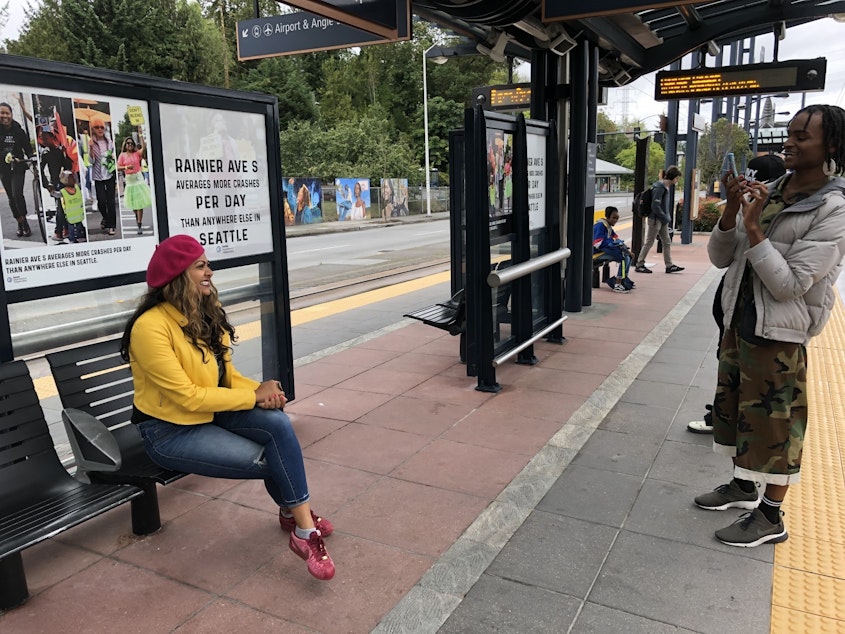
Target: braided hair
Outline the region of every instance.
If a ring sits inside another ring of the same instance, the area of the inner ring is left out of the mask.
[[[845,110],[835,105],[810,105],[800,110],[793,119],[804,113],[808,114],[806,126],[815,113],[820,113],[822,118],[823,140],[825,147],[826,160],[834,159],[836,165],[835,174],[843,174],[845,170]],[[831,147],[835,148],[832,154],[827,151]]]

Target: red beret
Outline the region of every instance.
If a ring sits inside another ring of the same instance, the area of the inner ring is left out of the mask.
[[[162,288],[186,270],[189,266],[203,255],[205,250],[195,238],[187,235],[175,235],[164,240],[157,246],[147,268],[146,279],[148,286],[155,288]]]

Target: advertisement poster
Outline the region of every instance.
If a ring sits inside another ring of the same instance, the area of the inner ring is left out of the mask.
[[[487,129],[487,174],[489,219],[491,233],[497,235],[504,235],[512,232],[513,195],[512,180],[512,162],[513,134],[501,130]]]
[[[336,199],[339,221],[360,220],[370,218],[370,207],[371,203],[370,180],[365,178],[337,178],[335,182]]]
[[[283,178],[283,185],[285,226],[319,223],[323,221],[322,210],[321,181],[315,178]]]
[[[224,259],[273,252],[271,223],[265,116],[258,114],[172,104],[160,104],[162,150],[169,230],[171,235],[182,233],[193,236],[204,246],[210,259]]]
[[[409,215],[408,202],[408,179],[403,179],[395,178],[393,179],[381,179],[380,187],[382,211],[384,219]]]
[[[529,201],[529,230],[544,228],[546,224],[546,148],[547,138],[542,135],[528,133],[527,138],[528,197]]]
[[[150,140],[148,108],[145,101],[53,90],[27,88],[0,84],[0,182],[5,195],[0,196],[0,248],[5,288],[10,291],[140,271],[144,269],[158,240],[152,192],[153,180],[147,161]]]

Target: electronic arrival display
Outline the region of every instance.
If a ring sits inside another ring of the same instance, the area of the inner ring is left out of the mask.
[[[530,107],[531,97],[530,83],[522,83],[518,84],[492,85],[473,89],[473,101],[488,110],[520,110]]]
[[[755,95],[782,92],[824,91],[827,61],[825,57],[809,60],[796,60],[781,62],[674,71],[661,71],[657,73],[655,85],[655,100],[678,100],[731,95]]]

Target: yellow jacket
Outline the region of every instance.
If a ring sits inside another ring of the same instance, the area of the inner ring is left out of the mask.
[[[188,321],[172,304],[163,303],[143,313],[133,325],[129,350],[134,389],[134,403],[137,409],[152,417],[172,423],[189,425],[211,422],[216,412],[252,409],[255,405],[255,390],[260,383],[240,374],[231,364],[231,353],[226,353],[223,387],[218,387],[218,365],[212,352],[206,349],[205,360],[198,349],[192,345],[181,329]],[[230,346],[229,335],[224,333],[223,344]]]

